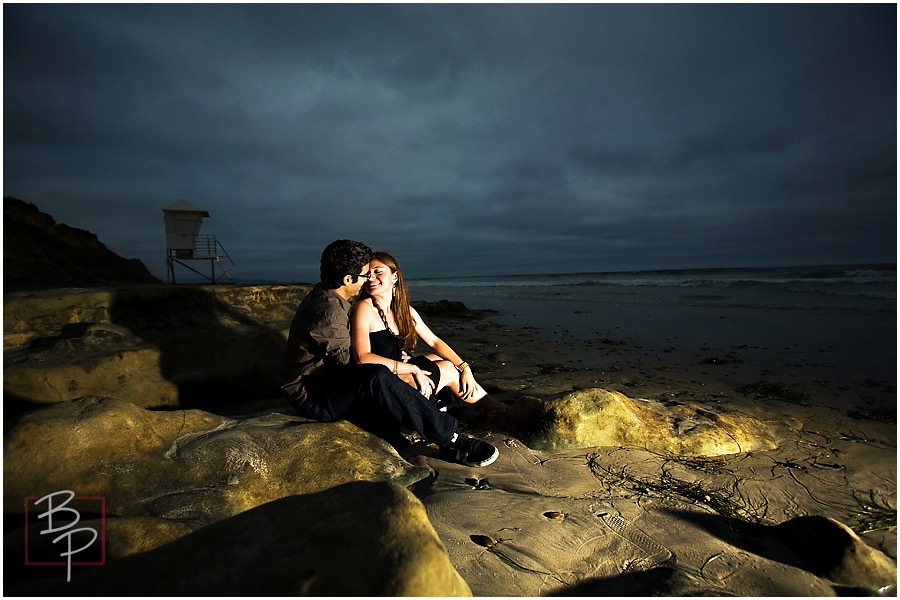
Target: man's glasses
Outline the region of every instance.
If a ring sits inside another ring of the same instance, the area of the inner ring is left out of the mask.
[[[354,278],[353,280],[354,284],[360,278],[364,278],[362,279],[367,280],[373,275],[371,271],[368,272],[363,274],[349,274]]]

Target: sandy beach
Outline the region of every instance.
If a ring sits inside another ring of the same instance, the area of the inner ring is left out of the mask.
[[[470,296],[466,306],[479,310],[464,318],[427,317],[430,326],[472,364],[480,382],[501,401],[511,405],[522,397],[546,400],[577,389],[600,388],[655,402],[704,406],[751,415],[765,422],[778,440],[774,450],[696,459],[655,454],[642,449],[607,447],[560,451],[534,451],[505,433],[502,421],[482,422],[464,410],[459,413],[470,429],[483,434],[502,450],[498,462],[473,474],[435,459],[428,448],[414,446],[401,452],[407,459],[424,461],[440,474],[430,490],[420,494],[434,526],[450,552],[452,561],[477,595],[812,595],[897,593],[891,582],[874,591],[869,584],[823,586],[821,578],[836,552],[830,518],[848,527],[896,563],[896,338],[890,313],[803,314],[797,311],[723,308],[713,311],[668,304],[654,307],[598,302],[507,300],[489,308]],[[789,526],[803,529],[784,536],[777,526],[800,517]]]
[[[688,392],[700,397],[735,396],[735,389],[760,381],[780,381],[808,398],[811,403],[849,412],[896,415],[897,339],[895,301],[854,298],[853,303],[806,310],[802,305],[808,298],[791,299],[791,303],[760,295],[714,298],[708,290],[673,288],[605,288],[531,294],[490,296],[458,292],[453,298],[476,310],[477,319],[435,323],[435,329],[466,354],[477,353],[478,371],[503,388],[505,380],[535,386],[579,387],[600,384],[632,396],[655,397],[662,393]],[[414,300],[434,301],[452,289],[414,289]]]

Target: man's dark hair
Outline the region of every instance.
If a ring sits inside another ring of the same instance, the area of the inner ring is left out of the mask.
[[[370,262],[373,256],[373,251],[366,245],[355,241],[343,239],[334,241],[325,248],[322,253],[320,267],[320,280],[323,286],[329,289],[336,289],[342,286],[344,275],[358,275],[365,265]]]

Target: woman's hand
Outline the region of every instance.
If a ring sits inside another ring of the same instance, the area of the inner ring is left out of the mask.
[[[413,376],[418,385],[420,393],[427,398],[430,398],[434,391],[434,385],[431,379],[424,370],[418,368],[413,372]]]
[[[466,368],[463,372],[460,373],[460,396],[463,401],[469,402],[473,401],[471,399],[476,392],[476,382],[473,374],[470,368]]]

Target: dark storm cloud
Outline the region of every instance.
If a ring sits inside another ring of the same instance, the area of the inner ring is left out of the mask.
[[[314,280],[321,248],[333,239],[350,236],[394,253],[412,277],[498,273],[894,261],[896,243],[896,5],[296,5],[292,4],[4,5],[4,10],[4,193],[35,203],[63,223],[91,230],[120,255],[140,258],[161,277],[165,271],[162,208],[182,197],[211,211],[203,231],[217,234],[237,263],[236,275],[247,279]]]

